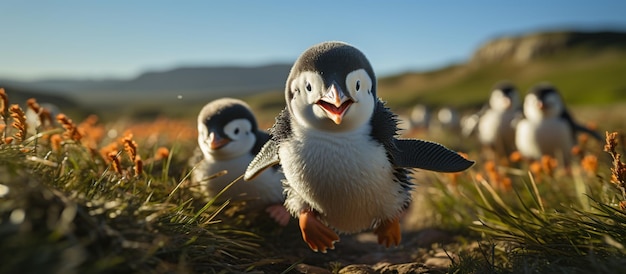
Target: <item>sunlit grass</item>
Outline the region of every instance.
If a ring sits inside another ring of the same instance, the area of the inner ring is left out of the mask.
[[[90,116],[79,122],[63,115],[41,124],[32,134],[21,117],[23,110],[17,105],[11,105],[6,93],[0,91],[0,235],[1,273],[32,272],[95,273],[107,272],[196,273],[261,271],[288,272],[302,259],[279,257],[293,252],[289,250],[274,250],[266,232],[267,224],[250,225],[253,221],[250,216],[230,216],[237,205],[199,198],[188,184],[189,168],[187,161],[196,145],[194,120],[179,122],[162,118],[149,122],[120,121],[101,124],[96,116]],[[455,243],[443,247],[452,254],[449,273],[610,273],[626,271],[626,224],[624,184],[626,172],[621,158],[624,154],[624,136],[616,133],[607,135],[607,144],[580,138],[574,162],[567,168],[556,159],[548,158],[533,162],[524,161],[513,155],[504,159],[487,159],[466,141],[467,157],[478,161],[468,172],[450,174],[420,173],[417,191],[424,193],[425,200],[414,201],[428,204],[432,219],[429,224],[456,234]],[[317,265],[338,272],[340,264]],[[34,100],[24,107],[38,108]],[[438,136],[425,136],[435,141]]]

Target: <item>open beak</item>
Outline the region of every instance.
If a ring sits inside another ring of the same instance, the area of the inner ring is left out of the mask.
[[[327,114],[330,119],[336,124],[340,124],[344,115],[350,106],[354,101],[346,95],[336,83],[332,83],[327,92],[316,102]]]
[[[505,107],[505,109],[509,109],[511,107],[512,103],[511,99],[507,98],[506,97],[503,103]]]
[[[544,103],[540,102],[538,102],[537,105],[540,110],[544,111],[546,107],[546,105]]]
[[[230,139],[228,138],[224,138],[214,132],[210,132],[209,137],[209,143],[210,149],[215,150],[219,149],[224,146],[230,142]]]

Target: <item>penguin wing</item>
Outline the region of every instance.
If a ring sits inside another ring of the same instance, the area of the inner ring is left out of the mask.
[[[395,145],[397,150],[392,151],[392,157],[398,167],[413,168],[417,168],[440,172],[459,172],[467,169],[473,165],[474,161],[468,160],[451,150],[440,144],[432,142],[414,139],[395,139]]]
[[[263,146],[258,153],[253,159],[248,166],[245,172],[244,176],[244,180],[247,181],[254,179],[258,175],[266,169],[275,165],[279,164],[278,146],[276,142],[270,139]]]
[[[586,133],[590,135],[599,141],[603,141],[603,137],[597,132],[589,128],[579,124],[575,122],[572,116],[568,110],[564,110],[561,115],[561,118],[567,121],[567,122],[571,127],[573,131],[574,135],[573,133],[574,143],[578,142],[577,141],[576,136],[577,133],[582,132]]]

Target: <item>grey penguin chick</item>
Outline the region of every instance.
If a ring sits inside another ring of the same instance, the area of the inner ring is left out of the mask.
[[[222,98],[210,102],[204,106],[197,117],[198,135],[198,143],[197,154],[201,154],[198,160],[190,160],[190,164],[194,167],[191,177],[192,184],[200,184],[200,189],[210,197],[214,197],[228,185],[239,178],[245,171],[250,162],[269,138],[269,133],[259,130],[255,117],[247,104],[241,100],[230,98]],[[243,181],[234,183],[230,188],[220,195],[219,201],[224,201],[228,199],[239,201],[246,201],[248,208],[256,208],[265,206],[266,210],[277,223],[284,226],[288,223],[290,216],[283,204],[284,198],[281,180],[285,178],[276,168],[263,174],[251,182]],[[224,175],[211,178],[211,176],[224,170],[228,172]]]
[[[356,48],[343,42],[324,42],[308,48],[296,61],[287,79],[285,91],[286,108],[277,116],[275,124],[270,130],[271,140],[266,143],[247,169],[244,179],[249,181],[270,166],[280,164],[285,175],[286,208],[298,219],[303,239],[312,250],[324,252],[334,248],[334,243],[339,240],[337,233],[353,233],[373,228],[378,237],[378,242],[387,246],[399,244],[401,236],[399,221],[401,213],[410,205],[412,185],[409,168],[419,168],[436,171],[455,172],[469,168],[473,163],[439,144],[413,139],[397,139],[397,118],[376,95],[376,79],[373,69],[364,54]]]
[[[506,156],[515,150],[515,127],[513,124],[514,119],[520,115],[522,110],[520,97],[517,88],[509,82],[503,81],[495,85],[492,90],[487,104],[477,113],[473,115],[472,119],[476,119],[476,124],[474,128],[468,130],[464,128],[464,135],[469,135],[475,130],[479,141],[483,146],[488,148],[500,156]]]
[[[525,97],[523,105],[523,112],[524,118],[519,121],[516,126],[516,133],[515,142],[517,149],[523,157],[531,159],[539,159],[544,155],[548,155],[564,161],[565,164],[569,163],[571,156],[571,150],[576,143],[576,134],[583,132],[587,133],[598,140],[602,140],[602,138],[598,133],[575,122],[568,110],[559,92],[553,85],[546,83],[542,83],[533,87]]]

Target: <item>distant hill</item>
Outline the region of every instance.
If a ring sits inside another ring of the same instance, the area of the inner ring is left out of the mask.
[[[513,36],[499,37],[486,41],[466,62],[427,72],[409,72],[379,79],[379,95],[393,107],[407,108],[417,103],[439,106],[471,107],[481,105],[486,99],[492,86],[500,80],[511,80],[523,92],[536,83],[548,81],[556,85],[562,92],[566,101],[571,104],[603,104],[617,102],[626,102],[626,32],[608,32],[547,31]],[[75,100],[78,104],[91,110],[99,109],[111,114],[111,106],[142,112],[149,117],[155,113],[178,108],[181,115],[195,115],[200,105],[220,96],[248,97],[256,107],[273,109],[284,106],[282,92],[291,64],[273,64],[264,66],[250,67],[225,66],[217,67],[187,67],[161,71],[146,72],[133,79],[86,80],[64,79],[55,79],[27,82],[0,80],[0,87],[11,87],[22,90],[33,90],[48,96],[56,95]],[[164,103],[168,104],[168,108],[163,108]]]
[[[491,39],[478,48],[468,62],[426,72],[412,72],[380,79],[379,84],[380,95],[392,105],[400,107],[409,107],[417,103],[422,103],[437,106],[448,105],[460,107],[480,105],[485,101],[495,83],[501,80],[513,81],[524,94],[532,85],[545,81],[553,83],[562,93],[569,104],[603,104],[617,102],[626,102],[626,32],[591,32],[553,31]]]
[[[190,100],[201,98],[208,100],[223,96],[241,96],[269,90],[282,89],[290,68],[289,64],[276,64],[267,66],[249,67],[224,66],[216,67],[186,67],[163,71],[146,72],[133,79],[123,80],[90,80],[54,79],[26,82],[6,80],[0,80],[0,85],[11,86],[24,89],[36,89],[45,92],[73,97],[82,104],[86,106],[93,106],[117,104],[141,104],[147,101],[154,103],[177,99],[179,96]]]

